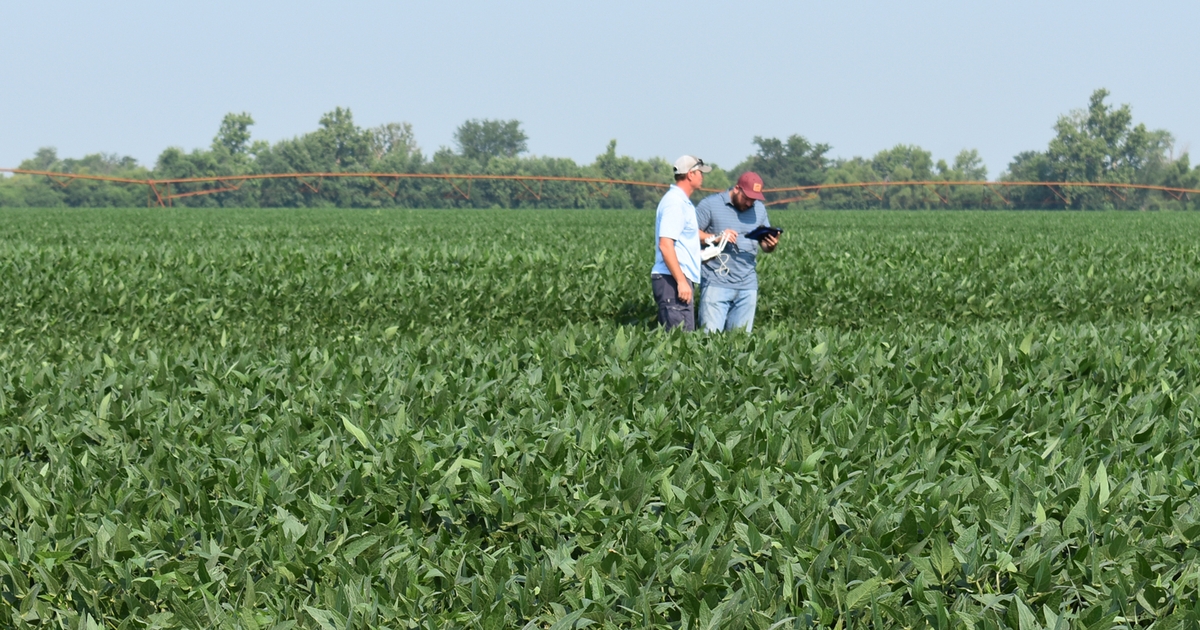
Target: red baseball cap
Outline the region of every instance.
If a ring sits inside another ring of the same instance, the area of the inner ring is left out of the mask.
[[[753,172],[745,172],[739,178],[736,185],[741,189],[742,193],[751,198],[760,201],[766,201],[763,192],[763,181],[759,175]]]

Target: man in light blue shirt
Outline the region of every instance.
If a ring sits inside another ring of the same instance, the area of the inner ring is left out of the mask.
[[[730,234],[721,252],[703,262],[700,303],[700,320],[705,332],[728,331],[742,327],[747,333],[752,330],[756,307],[758,286],[756,268],[758,251],[773,252],[778,243],[778,236],[768,235],[757,241],[745,236],[758,226],[771,226],[764,206],[763,183],[761,177],[752,172],[745,172],[730,190],[708,196],[697,207],[697,219],[703,234],[716,233]]]
[[[700,240],[703,235],[699,231],[695,207],[689,199],[690,195],[702,186],[704,173],[710,172],[712,168],[696,157],[686,155],[679,158],[674,165],[675,182],[663,197],[657,207],[655,234],[655,263],[651,271],[652,289],[658,312],[657,317],[659,325],[668,330],[682,325],[687,332],[695,329],[693,284],[701,281],[700,260]]]

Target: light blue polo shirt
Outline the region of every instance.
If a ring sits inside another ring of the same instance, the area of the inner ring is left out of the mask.
[[[760,225],[771,226],[764,203],[756,200],[752,208],[739,212],[733,205],[728,190],[708,196],[702,200],[696,210],[700,228],[710,234],[720,234],[726,229],[732,229],[739,235],[736,243],[728,243],[723,251],[729,258],[721,260],[714,258],[703,263],[703,284],[738,290],[757,290],[756,258],[760,248],[758,242],[746,237],[747,233]]]
[[[674,239],[675,251],[682,273],[694,283],[700,282],[701,276],[699,230],[695,206],[684,192],[678,186],[672,185],[660,201],[657,208],[654,248],[655,254],[655,263],[650,273],[671,276],[658,245],[660,238],[664,237]]]

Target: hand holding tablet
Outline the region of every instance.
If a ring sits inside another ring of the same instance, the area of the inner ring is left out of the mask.
[[[760,225],[746,234],[746,237],[754,240],[759,241],[768,236],[777,236],[783,232],[783,229],[774,227]]]

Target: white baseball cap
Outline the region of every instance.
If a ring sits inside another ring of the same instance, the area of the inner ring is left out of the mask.
[[[684,155],[675,161],[674,166],[674,172],[676,175],[689,173],[694,170],[698,170],[704,173],[711,172],[712,167],[705,164],[703,160],[690,155]]]

